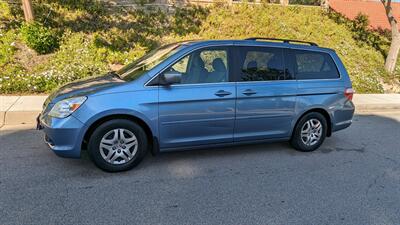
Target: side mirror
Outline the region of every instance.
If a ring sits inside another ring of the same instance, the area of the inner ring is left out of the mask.
[[[181,82],[182,74],[176,71],[167,71],[169,72],[164,72],[161,76],[160,83],[163,85],[167,85],[176,84]]]

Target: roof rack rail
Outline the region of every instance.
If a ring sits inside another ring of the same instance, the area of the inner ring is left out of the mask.
[[[286,39],[273,38],[257,37],[250,37],[252,38],[247,38],[244,40],[255,40],[253,41],[262,40],[278,41],[282,41],[284,43],[303,43],[308,44],[312,46],[319,46],[316,43],[312,42],[296,40]]]

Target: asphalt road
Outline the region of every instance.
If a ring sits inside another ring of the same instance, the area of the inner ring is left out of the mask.
[[[80,160],[58,158],[42,142],[42,133],[34,130],[32,126],[6,126],[1,128],[0,145],[0,225],[14,224],[166,224],[226,224],[230,225],[247,224],[361,224],[400,224],[400,113],[377,113],[373,115],[357,115],[352,126],[348,129],[334,134],[319,150],[311,153],[304,153],[293,151],[287,143],[281,143],[208,150],[202,150],[162,154],[156,157],[149,156],[135,169],[121,173],[107,173],[95,168],[85,153]]]

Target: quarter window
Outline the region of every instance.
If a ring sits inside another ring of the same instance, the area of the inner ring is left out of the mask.
[[[312,79],[330,79],[339,78],[339,74],[336,66],[333,60],[329,54],[325,53],[307,51],[297,50],[293,50],[294,62],[295,60],[294,67],[297,80]]]

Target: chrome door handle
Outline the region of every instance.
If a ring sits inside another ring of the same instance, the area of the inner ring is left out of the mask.
[[[256,94],[257,92],[251,89],[246,89],[246,90],[241,93],[245,95],[247,96],[250,96]]]
[[[219,91],[215,93],[215,95],[221,97],[229,95],[233,94],[232,93],[227,91],[221,90],[219,90]]]

